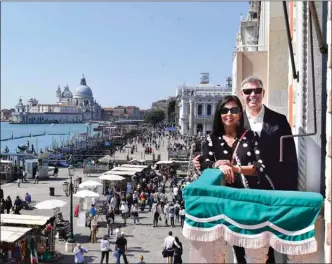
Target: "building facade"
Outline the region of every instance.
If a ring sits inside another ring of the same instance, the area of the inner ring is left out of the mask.
[[[288,111],[287,99],[288,95],[288,46],[285,22],[282,3],[281,1],[249,1],[247,17],[240,16],[240,22],[239,29],[236,40],[236,47],[233,53],[233,63],[232,68],[233,90],[234,94],[240,95],[241,86],[241,82],[246,78],[253,75],[259,77],[263,82],[265,90],[265,94],[264,103],[271,109],[283,114],[287,115]]]
[[[136,120],[140,120],[141,118],[141,112],[139,108],[135,106],[115,106],[117,107],[103,108],[103,115],[102,119],[106,121],[112,121],[122,119]]]
[[[331,75],[331,22],[332,10],[331,1],[288,1],[285,15],[282,1],[249,1],[249,14],[245,20],[241,19],[241,24],[237,42],[237,47],[233,55],[233,92],[239,95],[241,81],[250,75],[259,76],[263,81],[266,92],[264,102],[269,108],[286,115],[291,126],[294,135],[299,135],[295,138],[299,167],[299,175],[298,190],[303,191],[308,191],[320,193],[325,197],[325,205],[316,223],[316,238],[318,242],[318,252],[309,256],[303,256],[306,262],[325,263],[331,263],[331,126]],[[288,43],[288,32],[293,53],[290,53]],[[286,31],[285,16],[289,24],[290,32]],[[290,59],[294,57],[294,66]],[[316,19],[317,23],[310,23]],[[324,47],[327,42],[328,48]],[[320,40],[318,36],[323,36]]]
[[[182,85],[177,88],[177,100],[179,112],[178,124],[181,135],[195,135],[199,134],[204,135],[211,132],[212,130],[213,117],[216,109],[216,106],[222,97],[228,95],[232,94],[231,87],[222,87],[219,85],[214,85],[209,83],[209,78],[208,74],[202,74],[200,84],[196,85]]]
[[[12,113],[15,112],[15,109],[2,109],[1,112],[0,120],[3,121],[11,121]]]
[[[85,77],[83,76],[78,87],[77,88],[74,95],[72,93],[69,89],[68,85],[64,87],[63,92],[59,86],[56,92],[57,102],[56,104],[40,104],[37,99],[33,98],[29,99],[24,105],[21,98],[15,108],[15,112],[12,115],[12,122],[15,123],[76,123],[93,120],[101,120],[102,114],[102,107],[95,101],[91,88],[87,85]]]
[[[299,190],[317,192],[325,196],[325,204],[317,223],[319,227],[316,237],[318,241],[318,251],[313,262],[322,263],[331,263],[331,158],[331,129],[332,125],[331,120],[332,107],[331,96],[331,84],[332,80],[331,67],[332,61],[331,48],[331,24],[332,8],[331,1],[321,1],[304,2],[290,1],[288,5],[288,13],[293,52],[289,57],[288,86],[288,116],[294,134],[303,135],[310,134],[306,136],[300,136],[295,139],[299,163]],[[293,56],[296,73],[294,77],[291,65],[291,56]],[[323,39],[318,39],[319,34]],[[315,19],[318,23],[315,26]]]

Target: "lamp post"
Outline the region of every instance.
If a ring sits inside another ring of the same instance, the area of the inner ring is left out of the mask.
[[[62,184],[63,190],[68,198],[69,195],[70,197],[70,230],[67,241],[66,246],[66,250],[67,252],[71,251],[72,253],[73,248],[71,249],[70,250],[68,244],[72,244],[76,242],[75,241],[73,229],[73,194],[75,194],[77,192],[79,183],[78,179],[76,179],[73,181],[74,172],[74,168],[71,164],[68,168],[70,182],[65,182]]]

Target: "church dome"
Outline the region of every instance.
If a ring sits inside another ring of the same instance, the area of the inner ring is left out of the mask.
[[[71,91],[70,91],[68,86],[66,86],[63,92],[61,97],[66,99],[70,99],[73,98],[73,95]]]
[[[86,81],[84,75],[82,79],[81,78],[80,86],[76,89],[74,97],[76,99],[92,99],[93,97],[92,90],[87,86]]]

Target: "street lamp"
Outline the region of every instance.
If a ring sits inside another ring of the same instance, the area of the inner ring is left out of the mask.
[[[68,236],[67,243],[75,243],[73,228],[73,193],[74,195],[77,191],[79,186],[79,181],[76,177],[73,184],[73,179],[72,179],[74,175],[74,168],[71,164],[68,168],[70,182],[64,182],[62,185],[63,190],[68,198],[70,195],[70,232]]]

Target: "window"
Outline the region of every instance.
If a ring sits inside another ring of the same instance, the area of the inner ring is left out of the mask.
[[[202,104],[198,104],[197,111],[197,115],[200,116],[202,115]]]
[[[207,106],[207,115],[210,116],[212,115],[212,106],[213,105],[209,104]]]

